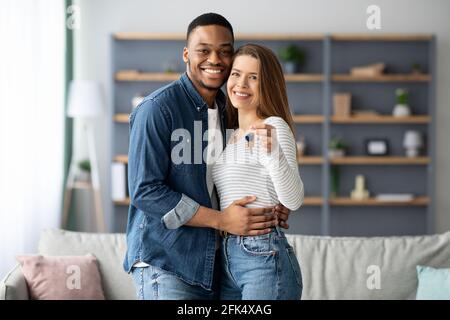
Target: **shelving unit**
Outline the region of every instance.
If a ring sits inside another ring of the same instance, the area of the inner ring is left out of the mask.
[[[434,222],[435,104],[435,39],[433,35],[424,34],[236,34],[235,48],[245,43],[254,42],[267,46],[276,52],[283,46],[293,43],[303,48],[307,53],[307,62],[299,74],[285,74],[290,105],[297,131],[295,136],[305,135],[307,143],[307,155],[298,158],[299,167],[305,186],[305,201],[298,213],[292,213],[289,221],[291,233],[352,236],[393,235],[433,233]],[[132,97],[138,93],[149,93],[178,78],[185,67],[180,57],[186,36],[181,33],[164,34],[119,32],[113,35],[111,40],[113,96],[114,105],[112,161],[128,164],[128,124]],[[348,117],[333,116],[332,97],[334,92],[352,92],[352,107],[373,109],[379,114],[359,114]],[[404,131],[411,128],[418,130],[425,134],[427,147],[424,154],[414,158],[405,157],[401,142]],[[398,87],[406,87],[411,93],[412,116],[399,118],[391,115],[395,100],[394,90]],[[390,144],[390,155],[382,157],[369,157],[364,154],[364,138],[386,137]],[[388,65],[387,73],[377,77],[355,77],[349,73],[351,67],[383,61]],[[328,158],[328,142],[333,135],[342,135],[351,147],[347,156],[338,158]],[[353,187],[356,174],[364,174],[371,197],[361,202],[348,198]],[[114,202],[115,231],[124,231],[129,199]],[[379,193],[415,193],[415,199],[404,202],[379,201],[374,196]],[[335,166],[341,172],[340,191],[337,197],[330,198],[330,171]],[[412,62],[419,62],[423,68],[424,74],[411,74],[409,68]],[[175,60],[179,67],[175,72],[164,73],[164,66],[168,61],[172,66]]]

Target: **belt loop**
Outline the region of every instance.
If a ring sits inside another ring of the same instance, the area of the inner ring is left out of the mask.
[[[282,236],[282,231],[281,231],[279,226],[276,226],[275,228],[278,236]]]

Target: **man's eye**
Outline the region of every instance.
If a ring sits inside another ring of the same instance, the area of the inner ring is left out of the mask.
[[[206,49],[200,49],[196,51],[200,52],[198,53],[204,54],[208,54],[208,50]]]
[[[221,55],[226,56],[230,56],[231,55],[231,51],[229,50],[224,50],[226,51],[221,51]]]

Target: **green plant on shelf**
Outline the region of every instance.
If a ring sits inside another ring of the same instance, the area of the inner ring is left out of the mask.
[[[279,54],[280,60],[285,63],[283,65],[286,73],[294,73],[298,71],[299,67],[303,66],[305,59],[305,52],[301,49],[295,45],[292,44],[285,47],[283,47],[279,50]]]
[[[87,160],[83,160],[79,162],[78,161],[78,165],[79,169],[83,171],[84,172],[90,173],[91,171],[91,166],[90,161],[86,159]]]
[[[420,74],[422,73],[422,69],[420,64],[416,62],[411,65],[411,69],[412,73],[416,74]]]
[[[402,88],[397,88],[395,92],[396,94],[396,98],[397,104],[406,105],[408,104],[408,92],[407,90]]]
[[[335,136],[331,138],[329,142],[329,157],[333,157],[344,156],[346,151],[347,146],[343,139]]]

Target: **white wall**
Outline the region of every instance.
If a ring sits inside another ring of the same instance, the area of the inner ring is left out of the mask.
[[[237,0],[219,1],[215,2],[199,0],[184,1],[180,0],[157,1],[141,0],[76,0],[81,9],[81,29],[76,32],[76,77],[101,81],[110,95],[110,64],[109,37],[111,33],[119,31],[178,32],[185,32],[190,21],[199,14],[212,11],[224,15],[232,24],[236,32],[320,32],[324,33],[337,32],[373,32],[366,29],[366,7],[371,4],[379,5],[381,9],[382,32],[433,33],[437,35],[438,42],[437,87],[437,165],[436,176],[437,204],[436,231],[441,232],[450,229],[450,202],[448,198],[450,187],[450,146],[445,137],[450,137],[450,109],[448,105],[450,94],[448,88],[450,81],[450,1],[442,0],[379,0],[375,1],[357,0],[279,0],[275,1],[265,0],[251,1]],[[96,133],[102,186],[109,185],[110,137],[112,112],[113,106],[109,102],[108,116],[98,121]],[[108,194],[109,189],[104,187],[103,192],[104,205],[109,217],[112,208]],[[84,210],[87,204],[80,204]]]

